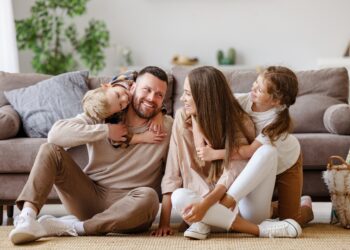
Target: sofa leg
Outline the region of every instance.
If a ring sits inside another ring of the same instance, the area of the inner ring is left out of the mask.
[[[14,206],[12,205],[7,205],[7,217],[9,218],[13,218],[14,212]]]
[[[3,223],[3,206],[1,203],[0,208],[0,216],[1,214],[0,219],[0,225],[4,224]]]

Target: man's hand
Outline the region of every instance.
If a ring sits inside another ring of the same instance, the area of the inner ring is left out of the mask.
[[[126,125],[122,124],[108,124],[109,133],[108,134],[108,138],[112,140],[112,141],[121,142],[125,141],[128,139],[124,136],[126,136],[128,132]]]
[[[208,209],[209,208],[205,208],[201,203],[193,203],[195,204],[191,204],[184,209],[183,212],[183,216],[182,216],[185,221],[191,223],[198,222],[202,220]]]
[[[159,228],[158,229],[151,232],[151,236],[157,236],[155,237],[164,236],[173,235],[174,233],[172,229],[171,230],[170,226],[159,226]]]

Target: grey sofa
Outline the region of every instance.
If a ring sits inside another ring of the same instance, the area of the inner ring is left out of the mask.
[[[300,141],[304,158],[304,180],[303,193],[311,195],[314,200],[329,200],[328,191],[321,177],[321,172],[325,169],[329,155],[335,155],[346,156],[350,146],[350,112],[348,101],[349,80],[346,68],[335,68],[313,71],[301,71],[297,73],[300,84],[300,90],[296,103],[291,109],[291,114],[295,122],[295,134]],[[24,185],[27,179],[36,155],[41,144],[46,142],[46,138],[28,138],[20,127],[20,118],[5,98],[3,91],[30,86],[51,76],[36,74],[13,74],[0,72],[0,139],[0,177],[0,211],[2,215],[4,205],[8,207],[8,216],[13,216],[13,208],[14,202]],[[166,97],[167,112],[171,115],[182,105],[179,99],[182,93],[184,78],[192,68],[184,67],[174,67],[170,73],[170,83]],[[231,85],[234,92],[248,92],[257,75],[254,71],[224,71]],[[83,168],[87,162],[87,154],[85,145],[68,150],[76,162]],[[90,89],[97,87],[100,83],[108,81],[111,77],[95,77],[87,79],[87,84]],[[54,190],[50,193],[47,203],[59,203],[58,197]],[[2,225],[2,216],[0,223]]]

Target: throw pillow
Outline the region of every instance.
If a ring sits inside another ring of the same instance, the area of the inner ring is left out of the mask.
[[[350,105],[348,104],[339,104],[337,105],[333,105],[328,108],[327,109],[325,113],[323,118],[324,124],[326,128],[330,133],[346,135],[350,135]]]
[[[16,136],[19,130],[20,126],[20,118],[17,112],[15,111],[11,105],[7,105],[0,107],[0,140],[6,139],[9,138]]]
[[[53,76],[48,75],[46,75],[35,73],[11,73],[0,71],[0,106],[8,105],[9,103],[4,94],[4,91],[9,91],[15,89],[28,87],[35,84],[39,82],[47,79]]]
[[[59,75],[43,81],[29,87],[3,92],[10,103],[19,114],[22,120],[24,130],[29,137],[40,138],[45,138],[54,123],[58,120],[72,117],[82,112],[81,100],[88,89],[86,82],[88,77],[88,71],[83,71],[79,72],[71,72]]]

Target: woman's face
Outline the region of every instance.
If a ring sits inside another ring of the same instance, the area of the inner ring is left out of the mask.
[[[184,83],[184,90],[183,94],[180,99],[184,104],[185,111],[187,115],[196,115],[197,113],[196,106],[194,101],[192,95],[188,78],[187,76]]]

